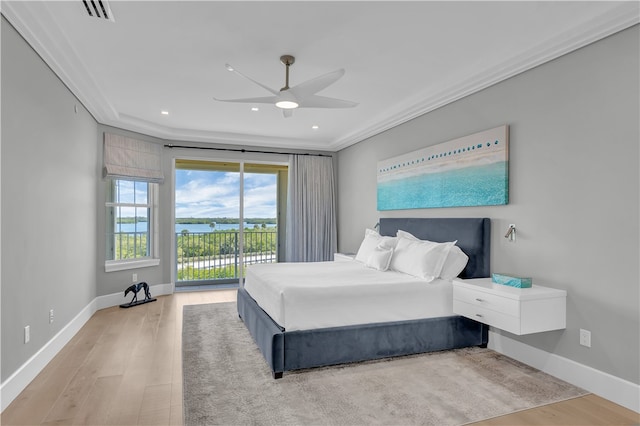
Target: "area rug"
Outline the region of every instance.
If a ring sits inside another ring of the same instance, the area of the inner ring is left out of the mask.
[[[469,348],[290,372],[286,372],[281,380],[273,380],[270,370],[249,333],[237,315],[235,302],[184,306],[183,317],[183,409],[185,425],[375,425],[460,425],[584,395],[585,391],[488,349]]]

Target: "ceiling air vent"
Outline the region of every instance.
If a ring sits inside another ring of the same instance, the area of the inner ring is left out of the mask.
[[[83,0],[83,3],[89,16],[107,20],[114,21],[114,19],[109,5],[107,0]]]

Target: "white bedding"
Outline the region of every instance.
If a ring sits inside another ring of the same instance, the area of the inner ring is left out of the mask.
[[[248,267],[244,288],[270,317],[287,331],[304,330],[339,326],[429,318],[453,315],[452,308],[452,281],[439,279],[429,282],[395,271],[380,271],[369,268],[357,261],[342,262],[256,264]]]

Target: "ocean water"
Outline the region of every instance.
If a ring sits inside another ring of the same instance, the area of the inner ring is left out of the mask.
[[[411,177],[378,183],[377,190],[377,206],[379,211],[386,210],[468,206],[499,205],[508,203],[508,162],[498,162],[487,165],[469,167],[437,173],[427,173]]]

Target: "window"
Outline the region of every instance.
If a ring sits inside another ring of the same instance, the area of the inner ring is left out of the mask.
[[[157,184],[145,182],[116,179],[107,180],[109,186],[107,191],[106,212],[106,257],[105,268],[106,272],[139,267],[156,265],[160,262],[156,257],[156,213],[155,202],[157,190]]]

